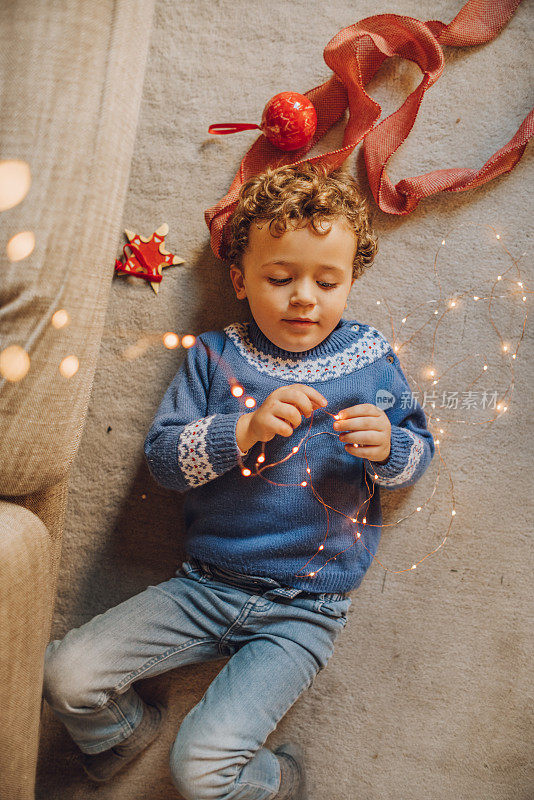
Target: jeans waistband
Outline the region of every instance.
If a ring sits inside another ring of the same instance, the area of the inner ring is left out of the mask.
[[[344,599],[348,593],[337,592],[333,593],[315,593],[293,587],[284,586],[275,579],[262,576],[255,576],[236,572],[225,567],[218,567],[189,556],[190,561],[205,573],[232,585],[251,590],[260,595],[270,590],[280,590],[279,593],[291,597],[295,597],[298,595],[305,597],[310,597],[319,600],[330,600],[335,601]]]

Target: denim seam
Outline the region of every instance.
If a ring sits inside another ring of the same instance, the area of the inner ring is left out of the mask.
[[[147,661],[139,668],[129,673],[113,690],[113,692],[119,692],[121,688],[128,683],[138,679],[140,675],[147,671],[153,666],[184,650],[198,645],[216,641],[211,637],[207,637],[199,640],[191,640],[183,644],[179,647],[172,648],[160,655],[153,657]]]
[[[219,651],[222,652],[221,647],[231,641],[231,635],[232,629],[245,620],[249,615],[257,601],[251,598],[244,605],[238,615],[219,640],[218,647]],[[271,608],[274,601],[271,601]],[[224,641],[228,639],[228,642]]]
[[[120,707],[112,697],[109,702],[109,707],[115,714],[115,710],[118,712],[117,717],[117,721],[121,723],[122,729],[126,732],[127,738],[131,735],[137,726],[137,724],[134,728],[125,716]],[[139,725],[142,719],[142,714],[139,723]]]
[[[109,749],[115,745],[126,741],[129,737],[120,733],[105,740],[92,745],[83,745],[84,749],[81,751],[91,755],[99,753]]]
[[[244,781],[240,781],[237,774],[231,787],[240,786],[251,786],[265,790],[269,791],[269,788],[262,784],[259,784],[249,780]],[[282,782],[282,773],[281,764],[279,759],[274,753],[279,769],[279,784],[278,788],[274,790],[274,794],[271,794],[267,800],[275,800],[278,796]],[[241,770],[239,766],[236,768],[236,772]]]
[[[114,713],[121,727],[121,732],[110,737],[102,742],[100,741],[94,745],[87,745],[83,751],[89,754],[97,754],[109,749],[115,745],[124,742],[137,728],[137,724],[134,728],[125,717],[117,703],[112,698],[109,703],[110,710]],[[141,718],[138,724],[141,724],[142,716]],[[117,710],[119,713],[115,714]],[[106,700],[108,699],[106,695]]]
[[[247,780],[242,782],[237,780],[235,785],[240,786],[249,786],[260,789],[268,791],[270,790],[270,787],[265,786],[264,784],[260,784],[249,780]],[[275,793],[270,796],[269,800],[275,800],[278,795],[279,790],[275,790]]]

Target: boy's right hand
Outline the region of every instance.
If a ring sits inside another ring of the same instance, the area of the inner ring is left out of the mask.
[[[302,384],[293,384],[275,389],[254,412],[245,415],[248,423],[247,440],[254,443],[259,441],[266,442],[278,435],[289,437],[302,422],[301,414],[309,418],[314,408],[324,408],[327,404],[327,399],[316,390],[309,386]]]

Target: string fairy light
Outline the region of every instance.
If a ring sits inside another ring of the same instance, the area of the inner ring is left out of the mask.
[[[438,457],[438,470],[432,491],[430,495],[422,506],[417,506],[415,510],[393,523],[382,523],[382,528],[400,524],[415,513],[419,513],[430,501],[435,494],[439,481],[441,465],[447,470],[452,500],[452,506],[447,531],[440,544],[414,563],[410,567],[398,570],[394,570],[387,567],[368,549],[362,539],[361,530],[356,532],[353,543],[324,562],[322,566],[315,570],[301,575],[297,572],[296,577],[313,577],[332,560],[359,542],[370,554],[373,559],[387,572],[398,574],[416,569],[420,563],[443,547],[449,536],[453,520],[457,513],[452,476],[441,453],[440,438],[433,437]],[[434,268],[440,291],[440,299],[426,302],[439,303],[447,306],[436,322],[433,338],[431,362],[435,362],[435,354],[437,329],[445,315],[451,310],[458,307],[462,298],[467,295],[472,293],[472,289],[467,290],[461,294],[455,293],[453,298],[444,299],[437,266],[438,249],[434,261]],[[315,552],[308,560],[301,571],[306,569],[307,565],[324,549],[324,543],[328,537],[329,523],[329,516],[328,509],[341,514],[355,525],[360,524],[358,520],[359,508],[354,517],[350,517],[325,503],[316,491],[310,478],[309,485],[316,498],[324,507],[327,519],[325,536]],[[306,473],[311,474],[306,455],[306,446],[308,441],[316,436],[325,435],[337,435],[324,431],[302,439],[298,447],[294,447],[291,454],[280,461],[258,468],[257,463],[265,463],[265,443],[262,443],[261,462],[258,456],[254,475],[262,477],[263,469],[275,467],[297,452],[303,444],[307,466]],[[490,321],[499,336],[503,353],[507,353],[510,348],[503,340],[500,332],[494,322],[491,312],[491,305],[495,297],[495,285],[502,280],[504,275],[498,275],[492,286],[489,298],[481,298],[490,300],[488,311]],[[405,342],[397,345],[392,314],[386,300],[384,302],[388,312],[393,335],[394,349],[397,353],[413,339],[417,331]],[[432,385],[436,385],[449,372],[458,364],[481,355],[478,353],[459,360],[433,380]],[[471,423],[466,420],[447,420],[448,423],[454,422],[466,424],[491,424],[501,415],[496,413],[492,419]],[[523,338],[528,314],[526,313],[523,322],[521,334],[512,357],[516,359],[520,344]],[[367,471],[364,469],[365,481],[369,494],[360,508],[368,503],[374,494],[374,482],[371,491],[367,481]],[[507,272],[514,267],[519,271],[518,262],[506,248],[503,248],[512,260],[512,265]],[[440,418],[430,412],[428,416],[430,429],[433,422],[441,422]],[[469,385],[469,389],[489,367],[486,362],[478,375]],[[502,399],[506,398],[509,390],[515,384],[512,366],[508,365],[512,371],[512,379]],[[522,289],[522,302],[526,302],[526,296],[523,292],[523,282],[519,280],[514,282]],[[508,407],[500,403],[496,405],[497,411],[506,411]],[[247,477],[252,476],[252,471],[245,467],[241,472]],[[365,516],[361,522],[367,527],[376,527],[366,522]],[[281,484],[269,481],[275,485],[282,486],[293,486],[298,484]],[[434,369],[429,368],[429,372],[432,377],[436,374]],[[308,486],[308,480],[300,484],[303,488]],[[310,430],[313,423],[313,411],[311,412]],[[481,299],[479,295],[474,295],[473,299],[477,301]],[[337,415],[326,412],[330,416],[337,420]],[[415,313],[416,309],[426,304],[421,303],[410,314]],[[407,321],[408,315],[402,318],[403,325]],[[444,428],[438,427],[439,433],[444,434]],[[410,376],[420,390],[419,383]],[[496,239],[500,241],[500,234],[496,234]],[[441,245],[445,245],[447,240],[443,239]],[[433,314],[439,314],[439,310],[435,309]],[[373,477],[377,479],[379,475],[375,473]],[[420,327],[422,328],[427,324],[428,320]],[[382,303],[378,299],[377,306]],[[500,298],[508,295],[499,295]],[[532,290],[526,290],[529,294]]]
[[[515,382],[513,363],[516,359],[524,336],[528,311],[525,312],[520,336],[514,349],[509,341],[505,341],[495,323],[491,312],[492,304],[498,299],[521,296],[521,304],[527,303],[527,296],[534,291],[526,288],[521,278],[518,262],[504,245],[500,233],[495,233],[495,227],[488,225],[494,233],[496,240],[511,259],[512,264],[505,272],[497,275],[488,294],[484,295],[477,289],[470,288],[461,293],[456,291],[449,297],[444,296],[437,265],[438,257],[450,234],[443,238],[434,258],[434,275],[439,288],[439,298],[419,302],[402,318],[401,326],[405,326],[411,316],[433,305],[432,313],[405,341],[398,340],[392,315],[387,300],[376,300],[377,305],[386,307],[392,332],[391,340],[393,349],[400,357],[416,335],[435,318],[430,364],[426,369],[426,376],[432,379],[432,386],[436,386],[457,366],[472,359],[483,358],[484,362],[478,373],[468,386],[468,391],[489,369],[489,358],[481,353],[472,354],[458,360],[443,371],[436,371],[436,340],[438,329],[446,315],[460,309],[469,298],[476,303],[488,301],[488,317],[500,340],[500,356],[509,358],[507,365],[511,372],[511,381],[496,407],[496,414],[490,419],[472,422],[465,419],[443,419],[434,415],[432,411],[426,412],[428,426],[433,434],[438,463],[437,472],[432,490],[426,501],[395,521],[376,526],[367,522],[366,511],[375,490],[376,472],[369,486],[368,471],[364,470],[365,480],[368,496],[350,516],[328,505],[315,489],[307,456],[308,443],[317,436],[339,436],[343,434],[326,431],[304,436],[281,461],[267,463],[264,441],[254,464],[254,471],[244,465],[240,456],[242,477],[258,477],[273,485],[282,487],[299,486],[304,490],[309,490],[324,508],[326,516],[326,532],[316,550],[299,572],[304,571],[317,555],[324,550],[329,531],[330,511],[342,515],[354,526],[353,542],[328,559],[320,566],[298,577],[313,577],[332,560],[356,545],[364,547],[374,560],[387,572],[397,574],[414,570],[426,559],[444,546],[457,513],[452,476],[442,455],[440,436],[446,435],[446,426],[454,424],[482,425],[491,424],[508,410]],[[389,569],[366,546],[364,540],[365,529],[371,527],[393,527],[422,512],[436,494],[442,468],[447,472],[452,504],[446,533],[439,545],[404,569]],[[186,350],[196,343],[196,337],[190,333],[180,336],[170,330],[162,334],[158,332],[144,334],[134,343],[123,350],[122,357],[129,360],[140,357],[149,347],[161,344],[168,349],[174,349],[181,345]],[[9,381],[21,381],[30,370],[30,357],[22,347],[11,345],[0,352],[0,376]],[[306,467],[302,480],[295,484],[281,484],[266,477],[263,473],[281,464],[298,454],[303,448]],[[255,408],[256,401],[232,374],[223,358],[218,363],[226,372],[231,394],[247,408]],[[77,372],[79,365],[76,355],[69,355],[61,361],[57,371],[67,379]],[[51,325],[58,330],[71,323],[68,310],[58,309],[51,318]],[[496,294],[496,287],[511,284],[520,288],[507,294]],[[405,373],[421,392],[418,381],[403,367]],[[515,280],[506,276],[514,267],[518,273]],[[308,431],[312,429],[314,416],[312,410]],[[123,331],[118,334],[130,338],[130,331]],[[323,409],[334,420],[340,417]]]
[[[360,509],[368,504],[374,494],[374,482],[370,490],[367,473],[364,469],[365,482],[369,495],[352,516],[346,514],[334,508],[326,503],[316,490],[311,479],[297,483],[285,484],[270,480],[262,474],[265,469],[273,468],[283,463],[296,454],[304,444],[304,454],[306,462],[306,473],[311,476],[311,470],[308,463],[306,448],[308,441],[319,436],[333,436],[337,438],[339,434],[323,431],[310,436],[305,435],[301,440],[298,446],[294,446],[289,454],[280,460],[265,464],[265,442],[262,443],[262,450],[256,460],[254,473],[247,467],[242,467],[241,472],[244,477],[257,476],[275,486],[285,487],[298,486],[306,487],[309,485],[318,502],[324,507],[327,519],[325,536],[315,552],[308,560],[301,571],[324,549],[324,545],[328,537],[329,525],[329,509],[341,515],[355,525],[362,525],[368,528],[375,527],[385,528],[400,524],[414,514],[422,510],[422,506],[418,506],[416,510],[392,523],[384,523],[380,526],[368,523],[365,515],[362,520],[358,520]],[[358,530],[354,536],[354,541],[347,547],[339,551],[324,562],[322,566],[302,575],[296,572],[296,577],[313,577],[327,565],[330,561],[350,549],[359,541],[371,556],[385,571],[397,574],[414,569],[423,561],[443,546],[447,538],[456,511],[453,507],[446,536],[439,545],[408,568],[397,570],[389,569],[368,549],[362,539],[362,532]],[[423,505],[426,506],[434,495],[439,481],[440,469],[435,479],[433,490]],[[439,440],[435,440],[440,461],[444,463],[439,447]],[[339,415],[323,410],[326,414],[334,419],[338,419]],[[312,428],[314,411],[312,411],[308,430]],[[452,479],[449,474],[451,485],[451,491],[454,504],[454,494],[452,484]],[[374,479],[379,478],[375,472]],[[262,462],[264,466],[258,467]]]

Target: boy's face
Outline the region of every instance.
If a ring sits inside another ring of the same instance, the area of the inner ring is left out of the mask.
[[[259,328],[268,339],[283,350],[301,352],[315,347],[332,332],[342,317],[346,301],[353,283],[352,272],[357,243],[356,235],[342,216],[332,221],[329,233],[322,235],[315,232],[309,223],[288,230],[278,237],[272,235],[269,230],[269,221],[257,220],[250,225],[248,245],[242,256],[244,276],[236,265],[231,265],[230,274],[238,299],[247,298],[251,312]],[[312,325],[288,321],[300,318],[312,319]]]

